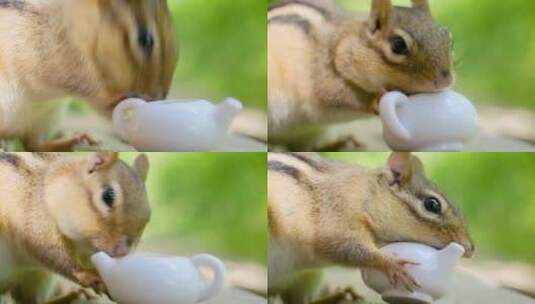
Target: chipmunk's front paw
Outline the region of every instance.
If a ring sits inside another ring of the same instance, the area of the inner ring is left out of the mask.
[[[100,293],[105,292],[106,289],[104,284],[101,278],[97,273],[89,271],[77,271],[73,274],[76,279],[78,283],[84,287],[88,287],[91,288]]]
[[[47,142],[41,144],[38,150],[44,152],[59,152],[72,151],[76,147],[81,145],[94,146],[98,145],[98,142],[91,137],[90,135],[82,133],[83,134],[77,134],[70,137],[60,139]]]
[[[98,141],[97,141],[90,136],[90,135],[84,133],[82,134],[78,134],[72,137],[72,141],[77,145],[82,145],[80,144],[89,145],[97,145],[98,143]]]
[[[98,145],[98,142],[89,135],[84,133],[80,134],[76,134],[71,137],[58,141],[63,147],[67,149],[72,150],[77,146],[84,145],[89,146],[93,146]]]
[[[394,257],[391,258],[389,258],[388,262],[385,267],[384,272],[386,274],[392,285],[397,286],[401,285],[409,291],[411,292],[418,288],[422,287],[407,270],[405,267],[407,265],[419,265],[419,264],[408,260]]]

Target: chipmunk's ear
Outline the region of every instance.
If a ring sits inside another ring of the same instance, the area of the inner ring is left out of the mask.
[[[371,34],[375,34],[376,32],[386,30],[390,25],[393,8],[391,0],[372,0],[372,6],[370,16],[368,23],[369,30]]]
[[[428,0],[412,0],[412,7],[418,9],[419,9],[429,14],[431,14],[430,6],[429,5]]]
[[[388,179],[390,186],[395,184],[402,185],[407,184],[416,175],[424,174],[424,170],[422,162],[416,157],[407,152],[393,152],[389,157],[385,170],[386,175]]]
[[[146,154],[140,154],[135,160],[133,165],[136,172],[143,181],[147,181],[146,180],[148,174],[149,166],[149,160]]]
[[[422,162],[417,156],[413,155],[411,157],[411,163],[413,170],[413,174],[420,175],[425,175],[425,170],[424,166]]]
[[[116,152],[98,152],[93,155],[89,160],[88,169],[88,173],[91,174],[98,171],[104,170],[109,168],[118,161],[120,155]]]

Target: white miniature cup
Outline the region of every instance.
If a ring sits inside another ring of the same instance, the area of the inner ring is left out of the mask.
[[[450,278],[458,261],[463,255],[465,251],[464,247],[456,243],[452,243],[443,249],[439,250],[426,245],[414,243],[394,243],[386,246],[381,249],[385,253],[415,262],[419,265],[407,265],[405,266],[408,271],[417,281],[421,286],[421,288],[411,292],[400,286],[393,286],[385,275],[381,272],[371,269],[366,269],[362,271],[362,277],[366,285],[380,294],[384,301],[393,304],[411,303],[420,304],[426,304],[431,303],[444,295],[450,284]]]
[[[183,257],[171,257],[140,255],[130,255],[120,258],[112,258],[102,251],[90,257],[101,276],[113,299],[121,303],[130,304],[143,304],[147,303],[164,304],[172,303],[179,304],[193,304],[207,300],[218,294],[224,285],[225,275],[225,268],[223,262],[214,256],[203,254],[189,258]],[[214,274],[212,282],[205,282],[199,270],[200,266],[210,268]]]
[[[390,92],[384,95],[379,103],[380,113],[383,124],[383,132],[386,142],[393,150],[400,151],[459,151],[464,149],[464,143],[477,134],[477,125],[478,117],[476,109],[468,99],[462,95],[451,90],[435,94],[420,94],[409,97],[399,92]]]
[[[149,102],[139,99],[128,99],[120,103],[113,112],[113,123],[115,131],[122,139],[134,146],[137,150],[146,151],[208,151],[215,150],[225,139],[229,128],[234,118],[242,109],[241,102],[230,98],[217,105],[205,100],[177,101],[165,101]]]

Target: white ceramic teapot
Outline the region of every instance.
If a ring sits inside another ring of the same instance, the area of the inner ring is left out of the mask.
[[[139,151],[208,151],[213,150],[224,141],[230,126],[234,118],[242,109],[241,102],[230,98],[217,105],[205,100],[177,101],[165,101],[149,102],[139,99],[128,99],[120,103],[113,112],[113,123],[115,131],[121,138],[134,146]]]
[[[405,266],[409,272],[417,281],[421,285],[420,289],[411,292],[400,286],[393,286],[384,274],[376,270],[368,269],[362,271],[362,277],[367,286],[380,293],[384,301],[392,304],[403,303],[420,303],[424,304],[431,303],[435,300],[443,296],[449,286],[449,280],[454,270],[456,264],[463,255],[465,251],[464,247],[456,243],[452,243],[443,249],[439,250],[426,245],[415,243],[394,243],[386,246],[381,249],[383,252],[418,263],[420,265],[409,265]]]
[[[400,151],[459,151],[464,149],[465,142],[474,136],[478,129],[477,125],[478,117],[476,109],[468,99],[459,93],[450,90],[435,94],[420,94],[409,97],[399,92],[389,92],[382,97],[379,105],[381,118],[383,122],[383,132],[386,142],[393,150]]]
[[[189,258],[183,257],[171,257],[140,255],[130,255],[120,258],[112,258],[102,251],[90,257],[92,262],[100,274],[113,299],[120,303],[131,304],[144,304],[148,303],[163,304],[191,304],[201,302],[213,297],[223,288],[225,272],[224,264],[214,256],[203,254]],[[210,284],[205,283],[199,271],[199,267],[208,267],[214,272],[214,278]]]

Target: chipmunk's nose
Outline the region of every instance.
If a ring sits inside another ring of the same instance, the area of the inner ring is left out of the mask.
[[[128,248],[126,248],[123,246],[116,246],[113,250],[112,256],[115,257],[122,257],[126,256],[129,252]]]
[[[168,94],[168,91],[164,90],[160,90],[150,93],[132,93],[128,94],[128,98],[138,98],[142,99],[146,101],[153,101],[162,100],[166,98]]]
[[[464,249],[465,247],[465,252],[463,256],[466,258],[469,258],[473,256],[475,250],[475,246],[473,242],[471,241],[467,244],[463,244]]]
[[[437,88],[442,89],[449,87],[453,82],[453,74],[450,69],[444,69],[439,71],[437,77],[436,75],[435,84]]]
[[[115,257],[123,257],[129,254],[130,250],[129,242],[128,241],[126,237],[123,237],[119,243],[114,247],[111,253],[112,256]]]

